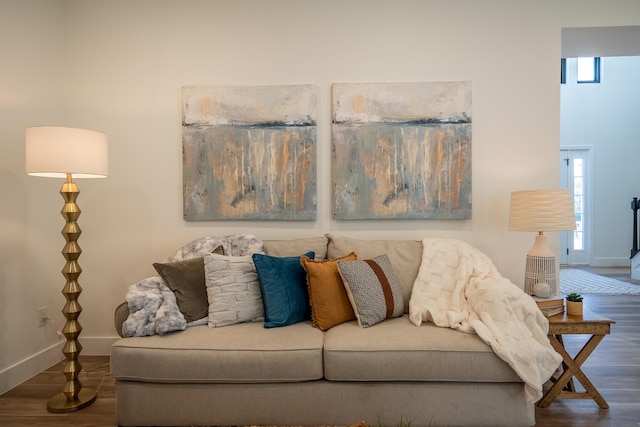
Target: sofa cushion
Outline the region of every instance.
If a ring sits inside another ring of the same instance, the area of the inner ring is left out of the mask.
[[[314,261],[305,256],[301,256],[301,264],[307,273],[307,281],[311,308],[312,324],[321,330],[325,330],[340,323],[356,318],[344,285],[339,273],[336,260],[356,260],[357,255],[353,252],[345,256],[337,259],[329,259]]]
[[[328,234],[329,241],[327,249],[327,258],[337,258],[345,255],[353,251],[357,253],[359,259],[370,259],[380,255],[385,254],[389,257],[399,283],[403,297],[404,305],[404,312],[408,313],[408,306],[413,285],[418,273],[422,258],[422,242],[409,240],[362,240]]]
[[[264,314],[261,290],[253,260],[250,255],[236,257],[213,254],[209,254],[204,257],[206,283],[206,289],[208,300],[208,326],[213,327],[220,327],[242,322],[264,320]]]
[[[158,336],[123,338],[112,344],[111,357],[111,376],[118,380],[169,383],[240,383],[295,382],[321,379],[323,375],[322,359],[323,333],[314,327],[308,321],[282,328],[265,329],[261,323],[241,323],[220,328],[210,328],[205,325],[192,327],[180,332]]]
[[[269,328],[285,326],[310,319],[310,308],[308,292],[306,281],[306,273],[300,262],[300,256],[282,257],[277,257],[261,254],[252,254],[253,259],[261,286],[265,318],[264,327]],[[313,252],[306,252],[305,256],[311,258],[315,256]]]
[[[324,236],[318,236],[320,237],[305,238],[286,240],[266,240],[263,242],[264,246],[264,253],[267,255],[281,257],[295,256],[313,251],[316,259],[323,259],[327,258],[327,249],[328,237]]]
[[[372,326],[386,319],[401,316],[403,312],[403,298],[391,264],[387,256],[383,254],[372,259],[351,261],[345,260],[337,261],[338,269],[359,324],[362,328]]]
[[[338,381],[455,381],[521,382],[522,381],[511,368],[494,353],[491,348],[476,335],[461,332],[448,328],[441,328],[429,323],[416,327],[409,320],[407,315],[380,323],[373,328],[360,328],[354,320],[336,326],[325,332],[324,369],[326,379]]]

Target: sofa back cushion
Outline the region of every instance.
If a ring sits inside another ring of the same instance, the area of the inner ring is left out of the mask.
[[[380,255],[386,254],[390,261],[400,286],[404,302],[404,312],[408,314],[408,306],[413,285],[418,273],[422,257],[422,242],[409,240],[362,240],[328,234],[327,236],[329,240],[327,250],[327,258],[337,258],[348,254],[352,251],[356,253],[359,259],[370,259]]]
[[[281,257],[297,256],[311,251],[315,253],[315,259],[323,259],[327,258],[327,249],[328,237],[324,236],[318,236],[318,237],[294,239],[288,240],[264,240],[264,251],[266,255]]]

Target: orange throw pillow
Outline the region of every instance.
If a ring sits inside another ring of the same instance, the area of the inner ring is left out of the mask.
[[[323,331],[339,324],[356,318],[337,266],[337,260],[353,261],[358,259],[354,251],[340,258],[314,261],[305,256],[301,256],[301,264],[307,273],[307,281],[309,293],[313,326]]]

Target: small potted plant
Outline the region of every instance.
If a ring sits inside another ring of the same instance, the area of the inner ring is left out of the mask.
[[[567,304],[567,314],[572,315],[582,316],[583,312],[583,297],[579,294],[575,293],[571,293],[566,296]]]

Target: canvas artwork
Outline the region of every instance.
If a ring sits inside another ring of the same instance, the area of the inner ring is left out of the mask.
[[[182,88],[183,104],[182,132],[183,140],[183,191],[185,220],[316,220],[316,128],[317,88],[312,85],[288,85],[283,86],[227,87],[188,86]]]
[[[471,133],[472,129],[471,82],[333,84],[332,90],[332,162],[334,219],[450,219],[463,220],[471,218]]]

